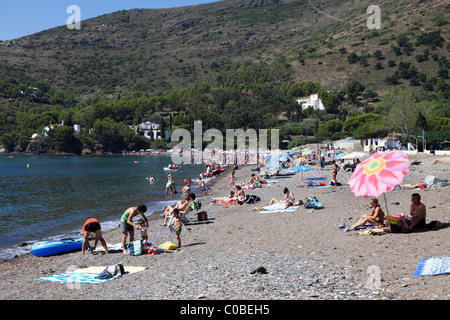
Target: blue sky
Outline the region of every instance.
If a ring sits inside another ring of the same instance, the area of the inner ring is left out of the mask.
[[[71,5],[76,5],[80,8],[81,14],[81,20],[84,20],[120,10],[125,10],[137,8],[146,8],[150,9],[176,7],[213,2],[216,0],[120,0],[42,0],[38,1],[24,0],[1,0],[0,5],[0,40],[9,40],[32,34],[37,32],[66,24],[67,20],[71,15],[67,13],[67,8]]]

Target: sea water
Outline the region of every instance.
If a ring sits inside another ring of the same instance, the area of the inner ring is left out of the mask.
[[[169,156],[142,155],[90,156],[0,155],[0,260],[7,260],[22,254],[29,253],[33,243],[46,240],[80,237],[83,224],[89,218],[95,218],[100,221],[103,232],[118,227],[121,215],[127,208],[145,204],[147,208],[146,216],[160,211],[170,204],[174,204],[182,198],[182,188],[187,177],[195,180],[205,170],[205,166],[184,165],[181,171],[171,172],[178,193],[168,197],[165,196],[165,188],[167,181],[167,172],[162,169],[172,161]],[[152,185],[148,178],[152,173],[156,179]],[[13,248],[19,243],[26,243],[27,247]],[[193,191],[198,191],[194,182]]]

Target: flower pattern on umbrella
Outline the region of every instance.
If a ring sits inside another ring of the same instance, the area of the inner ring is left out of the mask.
[[[351,190],[356,196],[362,196],[367,198],[372,197],[377,197],[382,194],[393,190],[395,186],[402,183],[403,179],[409,172],[409,167],[411,163],[403,152],[392,150],[393,151],[378,152],[358,165],[348,182]]]

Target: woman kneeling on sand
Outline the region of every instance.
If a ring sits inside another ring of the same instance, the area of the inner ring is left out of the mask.
[[[385,218],[384,214],[376,198],[371,198],[370,203],[372,207],[371,213],[367,214],[362,214],[359,220],[354,224],[347,229],[347,231],[351,231],[357,229],[355,228],[363,226],[367,223],[370,223],[371,225],[378,226],[382,225]]]

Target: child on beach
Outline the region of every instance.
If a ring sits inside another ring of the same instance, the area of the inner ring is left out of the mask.
[[[174,217],[174,221],[173,228],[176,234],[177,243],[177,247],[180,248],[181,248],[181,239],[180,237],[182,229],[181,221],[179,215],[179,211],[178,209],[174,209],[173,212]]]
[[[229,180],[228,187],[234,187],[235,185],[236,177],[235,179],[235,174],[234,169],[230,176],[228,180]]]
[[[206,185],[204,181],[204,179],[203,181],[201,177],[200,177],[198,182],[200,190],[201,190],[202,194],[205,194],[206,190]]]
[[[138,222],[139,226],[140,224],[140,229],[139,229],[141,234],[140,241],[141,239],[142,247],[145,249],[147,247],[148,237],[148,232],[147,234],[148,226],[145,221],[145,220],[141,218]]]

